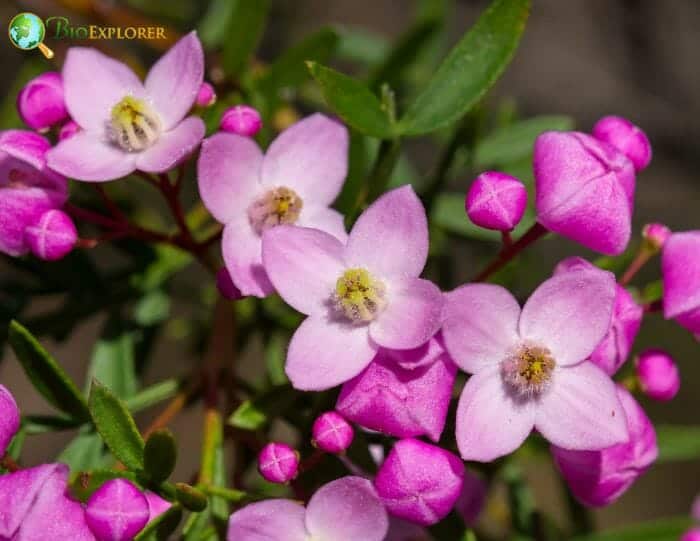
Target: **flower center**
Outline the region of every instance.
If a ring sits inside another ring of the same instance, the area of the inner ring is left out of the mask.
[[[367,270],[359,268],[347,269],[336,283],[336,287],[333,297],[337,308],[350,320],[355,323],[366,323],[373,320],[376,316],[386,305],[385,295],[386,291],[384,284],[372,276]]]
[[[521,395],[528,395],[539,394],[546,389],[551,380],[556,363],[549,350],[539,345],[526,343],[519,346],[512,354],[505,358],[502,364],[502,372],[504,380],[509,384]]]
[[[120,147],[129,152],[137,152],[149,147],[158,139],[161,131],[161,122],[159,116],[147,105],[145,101],[131,96],[126,96],[113,107],[111,113],[111,134],[113,139]]]
[[[303,206],[303,201],[294,191],[287,187],[281,186],[269,190],[259,198],[255,200],[248,210],[248,214],[251,225],[258,234],[271,227],[282,224],[294,224],[298,220]]]

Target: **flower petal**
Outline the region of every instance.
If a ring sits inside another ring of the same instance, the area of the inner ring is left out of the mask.
[[[304,523],[305,511],[303,506],[290,500],[278,499],[273,499],[250,504],[232,514],[228,524],[227,541],[306,541],[308,537]]]
[[[297,192],[306,203],[328,205],[337,197],[347,174],[348,148],[349,141],[347,129],[339,122],[317,113],[303,119],[282,132],[271,144],[264,159],[261,176],[263,185],[270,187],[286,186]]]
[[[564,367],[555,371],[549,388],[540,399],[535,425],[545,438],[558,447],[577,450],[599,450],[625,441],[629,438],[625,413],[616,392],[614,383],[603,371],[591,362],[585,362],[574,366]]]
[[[5,454],[7,447],[14,436],[17,432],[20,426],[20,413],[13,396],[4,386],[0,384],[0,456]]]
[[[251,138],[220,132],[203,141],[197,166],[197,171],[200,195],[206,207],[218,221],[225,224],[238,215],[245,215],[259,187],[259,176],[263,155],[256,143]]]
[[[46,464],[35,467],[21,470],[0,476],[0,539],[14,539],[14,535],[24,520],[27,514],[34,504],[38,494],[49,477],[54,474],[59,466],[55,464]]]
[[[310,316],[296,330],[289,345],[285,370],[294,388],[299,390],[316,391],[332,388],[356,376],[370,363],[378,348],[369,338],[366,326],[319,316]]]
[[[261,248],[262,244],[260,237],[252,228],[245,216],[239,216],[228,223],[224,229],[222,240],[222,253],[226,267],[234,284],[244,296],[254,296],[262,298],[272,293],[274,289],[262,264]]]
[[[45,162],[45,154],[51,147],[51,143],[44,137],[34,132],[26,130],[5,130],[0,133],[0,151],[4,152],[17,159],[27,163],[39,170],[43,169]]]
[[[462,392],[457,409],[456,428],[456,438],[461,455],[466,460],[488,462],[512,452],[520,446],[531,432],[535,421],[536,410],[532,400],[519,400],[511,395],[502,379],[499,368],[490,368],[477,373],[468,380]]]
[[[112,107],[127,95],[142,97],[145,92],[139,79],[128,66],[107,56],[93,48],[72,47],[68,50],[62,72],[66,105],[71,117],[84,129],[104,132],[106,123],[110,117]]]
[[[348,476],[331,482],[320,488],[311,499],[308,505],[306,515],[306,527],[312,538],[337,541],[382,541],[388,530],[388,515],[369,480],[358,477]]]
[[[557,275],[543,282],[530,297],[523,308],[519,326],[521,337],[538,343],[550,350],[559,366],[563,366],[575,364],[587,359],[604,337],[610,327],[616,293],[616,284],[614,274],[596,269],[588,270],[582,268]]]
[[[337,279],[341,277],[344,269],[342,259],[343,245],[330,234],[314,229],[283,225],[268,229],[263,235],[262,254],[264,265],[271,282],[282,298],[295,309],[307,315],[327,313]]]
[[[438,287],[430,281],[417,278],[396,278],[387,284],[388,290],[387,295],[388,299],[387,306],[369,326],[371,338],[383,347],[395,349],[407,349],[416,348],[431,338],[441,327],[444,304],[444,297]]]
[[[136,154],[128,153],[102,139],[95,132],[82,131],[69,138],[62,141],[47,153],[47,163],[50,168],[68,177],[89,182],[104,182],[124,177],[135,170]]]
[[[425,211],[413,188],[407,185],[388,192],[378,199],[360,215],[350,234],[347,247],[346,260],[349,266],[365,267],[371,272],[375,272],[380,276],[403,275],[411,277],[419,276],[425,265],[428,253],[428,229]]]
[[[205,125],[201,118],[196,116],[189,116],[170,131],[163,133],[152,146],[137,154],[136,163],[137,168],[144,171],[160,173],[168,170],[180,163],[192,153],[205,135]]]
[[[203,80],[204,66],[204,55],[201,44],[194,30],[181,39],[172,47],[151,67],[144,84],[145,88],[155,107],[160,114],[164,129],[168,131],[182,120],[194,103]]]
[[[348,235],[345,228],[344,217],[341,213],[331,208],[319,206],[312,206],[308,209],[305,205],[300,215],[296,225],[320,230],[330,234],[343,243],[347,242]]]
[[[446,348],[458,366],[467,372],[472,373],[501,362],[519,338],[517,328],[521,310],[517,301],[504,287],[488,284],[467,284],[446,294],[445,319],[442,332]]]

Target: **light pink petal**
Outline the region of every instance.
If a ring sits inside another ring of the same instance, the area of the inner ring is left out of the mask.
[[[388,516],[386,511],[369,480],[358,477],[345,477],[331,482],[320,488],[311,499],[308,505],[306,515],[306,527],[312,539],[342,541],[383,541],[388,531]]]
[[[292,338],[289,346],[285,370],[294,388],[300,390],[315,391],[329,389],[347,381],[359,374],[370,363],[378,348],[369,338],[367,327],[363,325],[355,325],[349,322],[335,320],[320,316],[310,316],[297,329]]]
[[[420,346],[432,337],[441,327],[444,304],[444,297],[438,287],[430,281],[417,278],[396,278],[387,283],[387,306],[369,326],[371,338],[383,347],[395,349],[411,349]]]
[[[535,425],[545,438],[558,447],[577,450],[598,450],[626,441],[628,437],[625,413],[618,398],[613,381],[599,368],[591,362],[585,362],[575,366],[564,367],[555,371],[550,386],[540,399]]]
[[[542,283],[531,296],[523,308],[520,320],[520,334],[522,338],[531,340],[549,349],[560,366],[572,365],[587,359],[604,337],[610,327],[616,293],[616,285],[614,274],[593,269],[589,270],[582,269],[557,275]]]
[[[531,400],[521,400],[511,395],[497,368],[488,368],[471,376],[464,388],[457,408],[456,427],[456,440],[463,459],[488,462],[515,451],[524,441],[533,429],[536,411]]]
[[[0,539],[14,539],[13,536],[19,528],[29,511],[35,504],[37,496],[47,480],[55,473],[59,465],[55,464],[47,464],[10,473],[0,476]]]
[[[50,142],[44,137],[34,132],[26,130],[5,130],[0,133],[0,151],[4,152],[17,159],[28,163],[37,169],[42,170],[45,164],[45,154],[51,147]]]
[[[212,215],[221,223],[227,223],[237,216],[247,215],[247,210],[259,189],[259,176],[263,155],[256,143],[251,138],[220,132],[203,140],[197,166],[197,171],[200,195],[205,205]]]
[[[20,413],[13,395],[4,386],[0,384],[0,456],[4,455],[8,446],[20,427]]]
[[[330,234],[314,229],[283,225],[268,229],[263,235],[262,254],[264,265],[271,282],[282,298],[295,309],[306,314],[314,314],[327,313],[337,281],[344,272],[342,259],[343,245]]]
[[[201,118],[196,116],[189,116],[170,131],[163,133],[152,146],[137,154],[136,163],[137,168],[144,171],[157,173],[164,172],[179,164],[193,152],[205,135],[205,125]]]
[[[428,253],[428,229],[425,211],[419,199],[411,187],[407,185],[388,192],[379,198],[363,212],[356,222],[349,236],[346,257],[347,264],[352,267],[364,267],[380,276],[402,275],[412,277],[419,276],[425,265]]]
[[[348,235],[345,228],[344,217],[341,213],[331,208],[319,206],[314,206],[308,207],[305,205],[295,225],[303,227],[318,229],[330,234],[343,243],[347,242]]]
[[[346,128],[339,122],[317,113],[303,119],[282,132],[271,144],[264,159],[261,176],[263,185],[270,187],[286,186],[297,192],[306,204],[328,205],[337,197],[347,174],[348,148],[348,133]]]
[[[501,362],[509,351],[518,340],[518,322],[521,310],[517,301],[504,287],[488,284],[468,284],[446,294],[445,320],[443,325],[442,334],[447,350],[458,365],[467,372],[472,373]]]
[[[305,510],[302,505],[289,500],[273,499],[250,504],[235,512],[231,516],[228,524],[227,541],[307,541],[308,537],[304,522]]]
[[[685,316],[690,316],[694,310],[700,309],[700,230],[673,233],[664,245],[662,255],[663,299],[664,317],[668,319]]]
[[[144,93],[143,86],[138,78],[128,66],[107,56],[93,48],[71,47],[68,51],[62,72],[66,105],[71,117],[84,129],[103,133],[110,118],[112,107],[127,95],[143,97]]]
[[[160,114],[165,130],[169,130],[182,120],[194,103],[202,83],[204,70],[204,55],[201,44],[194,30],[182,38],[161,57],[151,68],[144,83],[145,88],[155,107]]]
[[[262,244],[261,238],[252,228],[246,216],[238,216],[227,224],[224,230],[222,240],[222,252],[225,264],[231,276],[233,283],[240,291],[243,296],[265,297],[274,291],[273,287],[262,264],[261,248]]]

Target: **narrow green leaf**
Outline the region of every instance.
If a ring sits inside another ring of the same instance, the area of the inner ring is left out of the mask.
[[[657,301],[661,299],[663,295],[663,284],[661,280],[657,280],[647,284],[644,288],[641,295],[641,300],[646,303],[649,303]]]
[[[177,458],[177,449],[175,439],[172,433],[167,429],[161,429],[152,433],[148,438],[145,444],[144,453],[144,469],[147,476],[155,485],[159,485],[168,479],[174,470]]]
[[[140,325],[146,327],[156,325],[166,320],[170,314],[170,296],[162,290],[158,289],[150,291],[139,300],[134,309],[134,319]]]
[[[204,486],[215,485],[224,486],[227,481],[224,458],[223,439],[223,421],[218,411],[210,410],[205,413],[205,425],[199,479],[199,484]],[[211,495],[211,513],[213,517],[225,522],[229,515],[229,508],[227,500],[218,495]]]
[[[57,461],[67,464],[72,472],[84,471],[98,468],[103,466],[104,454],[104,445],[99,434],[91,431],[81,431],[63,450],[57,458]]]
[[[254,53],[263,34],[265,23],[270,5],[270,0],[237,0],[236,5],[231,15],[226,30],[226,39],[224,43],[222,63],[225,71],[229,76],[239,76],[250,56]]]
[[[212,0],[209,4],[206,11],[198,24],[198,35],[205,48],[212,49],[220,46],[226,38],[226,29],[236,8],[237,0]]]
[[[112,392],[98,381],[94,380],[91,389],[88,404],[93,421],[98,431],[113,455],[132,471],[142,471],[143,467],[144,442],[133,419],[127,409],[125,404]]]
[[[146,527],[134,538],[134,541],[167,541],[177,528],[183,516],[182,507],[178,504],[174,504],[167,511],[148,523]]]
[[[273,387],[273,388],[252,400],[246,400],[239,406],[227,420],[227,424],[245,430],[257,430],[263,427],[275,416],[290,408],[298,396],[289,385]]]
[[[409,108],[399,124],[399,131],[404,134],[417,135],[434,131],[460,118],[480,99],[496,81],[513,56],[523,32],[530,8],[530,0],[495,0],[472,28],[452,50],[440,66],[428,85]]]
[[[657,425],[656,429],[659,452],[658,462],[670,462],[677,461],[696,460],[700,459],[700,426]]]
[[[386,39],[381,35],[370,32],[363,28],[345,27],[340,29],[340,42],[337,53],[338,57],[342,59],[361,63],[368,66],[374,65],[382,61],[388,53],[389,49],[389,45]]]
[[[56,361],[41,345],[28,330],[16,321],[11,321],[9,329],[8,340],[25,372],[34,386],[53,406],[80,421],[87,421],[90,417],[86,402],[84,398],[74,383]]]
[[[364,134],[380,138],[391,138],[394,134],[394,128],[387,113],[379,100],[369,89],[366,85],[359,81],[315,62],[308,62],[307,66],[312,76],[320,86],[327,104],[348,124]]]
[[[107,322],[98,341],[94,347],[88,371],[87,384],[88,388],[93,379],[96,379],[109,388],[119,397],[125,399],[135,394],[137,385],[134,360],[134,341],[132,333],[119,318],[111,318]]]
[[[134,395],[124,400],[130,412],[134,413],[140,411],[158,403],[173,397],[180,388],[180,383],[175,379],[168,379],[146,388]]]
[[[186,509],[197,512],[200,512],[207,508],[208,502],[206,494],[197,488],[185,483],[176,483],[175,487],[176,489],[176,496],[178,500]]]
[[[692,526],[692,520],[688,517],[675,517],[646,522],[608,531],[574,538],[572,541],[677,541],[684,531]]]

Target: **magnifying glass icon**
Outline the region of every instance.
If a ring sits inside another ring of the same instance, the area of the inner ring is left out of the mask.
[[[43,42],[46,32],[45,26],[43,20],[38,16],[30,12],[25,12],[17,15],[11,19],[8,29],[8,33],[11,43],[16,47],[22,50],[30,50],[38,48],[43,55],[48,59],[53,58],[54,52],[47,46]]]

